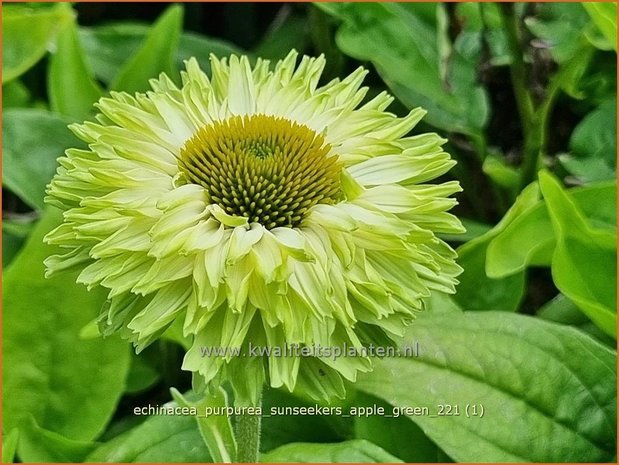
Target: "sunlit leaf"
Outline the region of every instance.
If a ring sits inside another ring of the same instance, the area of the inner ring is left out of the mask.
[[[88,441],[100,434],[113,414],[124,387],[125,378],[129,365],[129,345],[115,338],[84,341],[79,338],[79,330],[98,314],[104,298],[101,292],[90,292],[75,283],[75,273],[62,274],[50,279],[45,279],[43,261],[54,249],[41,243],[43,236],[59,222],[60,212],[50,211],[39,221],[28,242],[3,277],[3,325],[11,330],[3,334],[2,407],[3,430],[8,431],[25,423],[32,416],[40,427],[75,440]]]
[[[170,76],[175,75],[175,68],[174,57],[177,49],[182,27],[183,8],[179,5],[173,5],[166,10],[150,29],[139,49],[125,62],[114,79],[110,87],[115,90],[119,90],[132,93],[149,89],[148,81],[153,78],[157,78],[160,73],[166,73]]]
[[[57,49],[52,55],[49,68],[48,89],[51,107],[56,112],[76,120],[85,119],[93,109],[93,103],[101,97],[102,91],[94,79],[91,71],[88,67],[77,34],[77,25],[73,22],[59,34]]]
[[[24,201],[32,207],[40,210],[44,208],[44,202],[45,188],[51,179],[57,168],[57,158],[63,155],[65,149],[72,147],[84,147],[83,143],[78,140],[67,128],[69,121],[56,114],[38,109],[9,109],[3,113],[2,123],[3,135],[2,141],[3,157],[3,185],[19,196]]]
[[[54,45],[57,36],[62,29],[73,20],[74,13],[68,3],[57,3],[47,8],[32,8],[26,5],[4,4],[2,14],[2,83],[8,82],[24,73],[40,60]]]
[[[540,183],[557,240],[552,260],[552,273],[555,284],[560,291],[577,304],[586,315],[601,329],[611,336],[616,337],[617,270],[616,266],[617,254],[617,233],[609,230],[591,227],[580,209],[561,187],[558,181],[547,172],[540,172]]]

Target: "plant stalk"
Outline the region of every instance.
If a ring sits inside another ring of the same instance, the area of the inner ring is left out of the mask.
[[[261,432],[261,415],[249,415],[245,414],[237,416],[236,429],[237,451],[237,458],[236,462],[241,463],[257,463],[259,459],[259,452]],[[262,394],[260,393],[256,406],[260,407],[262,399]]]

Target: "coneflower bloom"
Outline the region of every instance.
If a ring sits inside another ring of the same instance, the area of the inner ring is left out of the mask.
[[[359,371],[372,370],[370,357],[291,356],[282,351],[286,346],[361,349],[369,343],[384,345],[401,335],[432,290],[453,293],[459,271],[454,252],[436,233],[461,232],[461,223],[447,211],[457,202],[450,196],[460,190],[458,182],[426,183],[448,171],[455,163],[441,147],[445,141],[433,133],[408,135],[425,113],[419,107],[400,119],[385,110],[394,99],[385,92],[365,101],[367,87],[361,87],[366,71],[360,68],[347,77],[318,86],[325,59],[304,57],[298,64],[296,51],[274,65],[260,58],[252,68],[247,57],[211,58],[212,78],[207,77],[194,58],[187,61],[180,88],[165,75],[151,81],[152,91],[133,96],[117,91],[99,101],[96,122],[71,125],[71,130],[89,146],[88,150],[68,149],[49,188],[47,201],[64,209],[64,222],[46,237],[47,242],[65,247],[68,253],[50,257],[46,262],[49,273],[75,266],[83,268],[77,282],[110,290],[99,320],[102,335],[120,332],[142,350],[179,318],[193,344],[185,356],[183,368],[200,374],[205,383],[230,382],[238,398],[253,401],[264,384],[301,390],[319,399],[343,394],[344,378],[353,381]],[[281,349],[254,358],[247,353],[248,345]],[[227,348],[226,354],[205,356],[202,347]]]

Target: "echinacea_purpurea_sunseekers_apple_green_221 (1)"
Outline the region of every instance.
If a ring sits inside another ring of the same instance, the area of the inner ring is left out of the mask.
[[[367,72],[361,67],[348,76],[319,86],[325,57],[301,57],[294,51],[273,66],[267,60],[257,59],[253,67],[247,56],[211,57],[212,76],[207,76],[194,58],[187,60],[180,87],[164,74],[149,82],[153,90],[133,95],[116,91],[98,101],[96,119],[69,127],[89,148],[67,150],[48,189],[46,201],[63,209],[63,222],[46,236],[46,242],[63,247],[65,253],[46,259],[47,274],[74,267],[81,269],[77,281],[89,287],[102,286],[110,291],[97,323],[103,336],[119,332],[141,350],[180,318],[185,336],[193,340],[182,365],[209,386],[229,382],[239,403],[255,404],[264,385],[300,389],[317,400],[344,395],[344,382],[372,369],[370,357],[276,356],[247,357],[228,355],[204,357],[199,348],[206,346],[236,349],[252,346],[354,347],[360,350],[369,343],[384,345],[401,336],[432,291],[453,293],[461,268],[455,263],[456,252],[437,235],[463,231],[460,221],[448,211],[457,203],[452,195],[461,190],[458,182],[427,183],[446,173],[455,163],[442,147],[445,140],[433,133],[409,134],[426,112],[418,107],[402,118],[386,111],[393,99],[386,91],[366,100],[368,88],[361,85]]]

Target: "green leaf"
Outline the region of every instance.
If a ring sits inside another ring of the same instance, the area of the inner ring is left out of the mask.
[[[487,249],[486,264],[486,270],[489,277],[496,278],[501,278],[521,272],[528,266],[550,266],[556,242],[547,208],[544,202],[539,202],[533,207],[517,217],[492,239]],[[598,227],[610,229],[616,228],[616,183],[609,183],[604,183],[570,190],[568,194],[584,213],[588,221]]]
[[[467,232],[460,234],[440,234],[440,237],[444,240],[451,242],[456,242],[461,243],[470,241],[486,233],[493,228],[490,225],[466,218],[460,218],[463,225]]]
[[[578,177],[584,182],[588,182],[612,179],[616,179],[617,173],[616,159],[617,147],[617,141],[616,114],[617,110],[616,97],[603,103],[595,110],[588,114],[575,128],[570,139],[570,149],[571,155],[560,156],[560,160],[569,172]]]
[[[80,28],[79,36],[87,58],[97,77],[105,83],[110,83],[118,73],[126,57],[135,53],[149,31],[149,27],[143,24],[131,23],[118,23],[90,28]],[[201,66],[206,72],[210,72],[209,54],[213,53],[219,57],[242,53],[241,50],[229,43],[190,32],[186,32],[182,34],[175,58],[177,68],[183,67],[183,61],[193,56],[199,61]]]
[[[540,3],[538,15],[525,17],[525,23],[534,35],[545,41],[548,46],[553,58],[560,64],[570,60],[579,53],[584,37],[584,33],[591,21],[581,3],[556,2],[558,3]]]
[[[207,393],[197,401],[189,401],[176,389],[171,390],[172,396],[179,406],[196,407],[198,412],[202,412],[196,418],[197,423],[201,436],[209,451],[209,454],[215,463],[230,463],[236,458],[237,445],[229,416],[219,415],[206,416],[204,412],[209,408],[214,407],[229,407],[228,396],[221,386],[212,393]]]
[[[504,158],[498,155],[489,154],[484,160],[482,168],[484,173],[490,177],[494,183],[515,193],[520,179],[520,173],[518,169],[506,164]]]
[[[615,340],[607,335],[591,322],[591,321],[572,301],[562,294],[560,294],[548,302],[537,312],[537,316],[546,320],[576,327],[582,331],[594,337],[614,349],[617,344]]]
[[[132,394],[139,393],[150,388],[160,380],[161,376],[159,372],[145,359],[144,352],[137,354],[132,354],[130,370],[128,374],[125,392]],[[98,325],[94,321],[87,326],[88,330],[87,331],[81,330],[81,336],[84,337],[86,332],[86,336],[90,336],[91,332],[98,335]]]
[[[490,231],[466,243],[458,248],[458,263],[463,267],[464,271],[459,277],[459,284],[454,299],[461,307],[470,310],[497,310],[515,311],[518,307],[524,293],[524,273],[520,273],[500,279],[496,279],[489,277],[486,271],[486,261],[487,249],[491,241],[519,216],[532,207],[539,201],[539,188],[535,183],[524,189],[513,205],[500,222]]]
[[[86,458],[85,462],[139,463],[158,462],[190,463],[195,462],[206,463],[211,462],[208,451],[201,437],[195,420],[189,415],[156,415],[150,417],[141,424],[107,442],[98,448]],[[177,403],[171,402],[164,405],[164,407],[176,407]]]
[[[442,453],[433,441],[428,438],[419,427],[406,416],[401,416],[396,418],[379,415],[355,417],[355,438],[368,440],[381,447],[388,452],[408,463],[416,463],[421,462],[428,463],[442,461]],[[371,406],[376,405],[383,408],[385,412],[392,411],[392,406],[373,396],[360,393],[355,397],[355,406]]]
[[[58,3],[48,8],[34,8],[24,5],[4,5],[2,17],[2,84],[18,77],[36,64],[53,45],[59,32],[73,19],[74,15],[73,11],[68,3]]]
[[[615,2],[598,3],[592,2],[583,2],[582,5],[589,14],[596,25],[608,41],[609,45],[615,50],[617,50],[617,3]]]
[[[350,463],[354,462],[361,463],[400,463],[403,461],[388,453],[381,448],[370,442],[362,439],[358,439],[332,444],[298,443],[287,444],[267,453],[262,455],[260,461],[263,463],[288,463],[292,462],[303,463]]]
[[[426,121],[436,127],[451,131],[464,133],[480,139],[488,118],[488,100],[485,92],[478,84],[475,61],[468,61],[455,49],[450,55],[447,75],[441,75],[439,45],[439,30],[436,19],[436,4],[400,3],[317,3],[321,9],[342,20],[336,39],[339,48],[345,53],[357,59],[371,61],[381,76],[397,97],[409,108],[421,106],[428,110]]]
[[[55,114],[39,109],[9,109],[3,113],[2,128],[3,136],[2,140],[3,162],[3,185],[12,191],[33,208],[41,210],[45,207],[43,200],[45,193],[45,188],[55,172],[57,165],[56,159],[63,155],[64,150],[70,147],[76,147],[80,148],[85,146],[67,128],[68,121]]]
[[[190,32],[185,32],[181,37],[176,57],[177,68],[184,68],[184,61],[194,56],[199,62],[201,67],[205,72],[210,73],[210,65],[209,56],[213,54],[219,57],[224,57],[233,54],[248,54],[231,43],[217,39],[204,36]]]
[[[31,215],[7,215],[2,221],[2,262],[3,270],[6,271],[8,267],[23,245],[35,225],[37,218]]]
[[[587,222],[585,216],[568,194],[562,189],[557,179],[543,170],[540,174],[540,183],[557,240],[557,244],[552,259],[552,273],[555,284],[559,290],[578,305],[581,309],[597,326],[608,334],[616,338],[617,270],[616,266],[617,250],[617,234],[607,229],[593,228]]]
[[[15,79],[2,85],[2,108],[6,109],[14,107],[27,107],[30,101],[30,93],[28,89],[20,80]]]
[[[418,357],[402,358],[386,358],[376,361],[374,372],[361,375],[355,387],[382,399],[397,407],[427,407],[427,414],[410,416],[424,432],[456,462],[598,462],[613,461],[616,453],[616,353],[576,330],[527,316],[502,312],[467,312],[460,315],[453,313],[444,315],[427,313],[418,317],[401,344],[419,343],[422,349]]]
[[[272,59],[276,60],[283,59],[289,53],[291,49],[302,50],[306,48],[309,39],[308,35],[307,18],[300,16],[288,13],[283,19],[278,17],[273,22],[267,33],[253,51],[253,55],[268,59]]]
[[[17,447],[19,436],[19,429],[13,429],[7,434],[2,436],[2,463],[14,463],[15,455]]]
[[[122,393],[129,364],[129,345],[117,339],[86,341],[79,339],[79,330],[99,312],[103,299],[101,292],[90,292],[75,283],[75,275],[69,273],[45,280],[43,260],[54,250],[42,244],[42,238],[51,228],[59,223],[60,212],[50,210],[38,223],[29,240],[3,277],[3,367],[2,374],[3,396],[3,429],[7,431],[24,424],[31,415],[42,428],[75,440],[88,441],[100,434],[111,417]]]
[[[41,428],[31,416],[20,428],[20,435],[18,449],[18,454],[21,461],[29,463],[59,463],[63,462],[78,463],[82,461],[95,447],[94,443],[87,441],[78,441],[69,439],[57,433]]]
[[[74,21],[59,34],[57,49],[51,56],[48,75],[48,92],[52,110],[76,120],[83,120],[92,112],[94,103],[102,96],[102,91],[94,79],[92,72],[87,65],[78,37],[76,23]]]
[[[183,8],[179,5],[173,5],[168,8],[154,24],[146,36],[145,40],[135,54],[122,66],[111,85],[112,89],[131,93],[144,91],[149,88],[148,81],[153,78],[157,78],[160,73],[165,73],[172,78],[175,74],[174,58],[182,28]]]
[[[336,423],[341,420],[348,420],[341,417],[336,417],[317,415],[304,416],[301,420],[298,416],[278,414],[271,415],[271,408],[282,409],[288,407],[309,406],[314,405],[280,389],[266,389],[263,394],[263,403],[262,434],[260,447],[261,451],[266,452],[288,443],[295,442],[308,442],[320,443],[342,441],[346,435],[341,432],[341,425]]]

